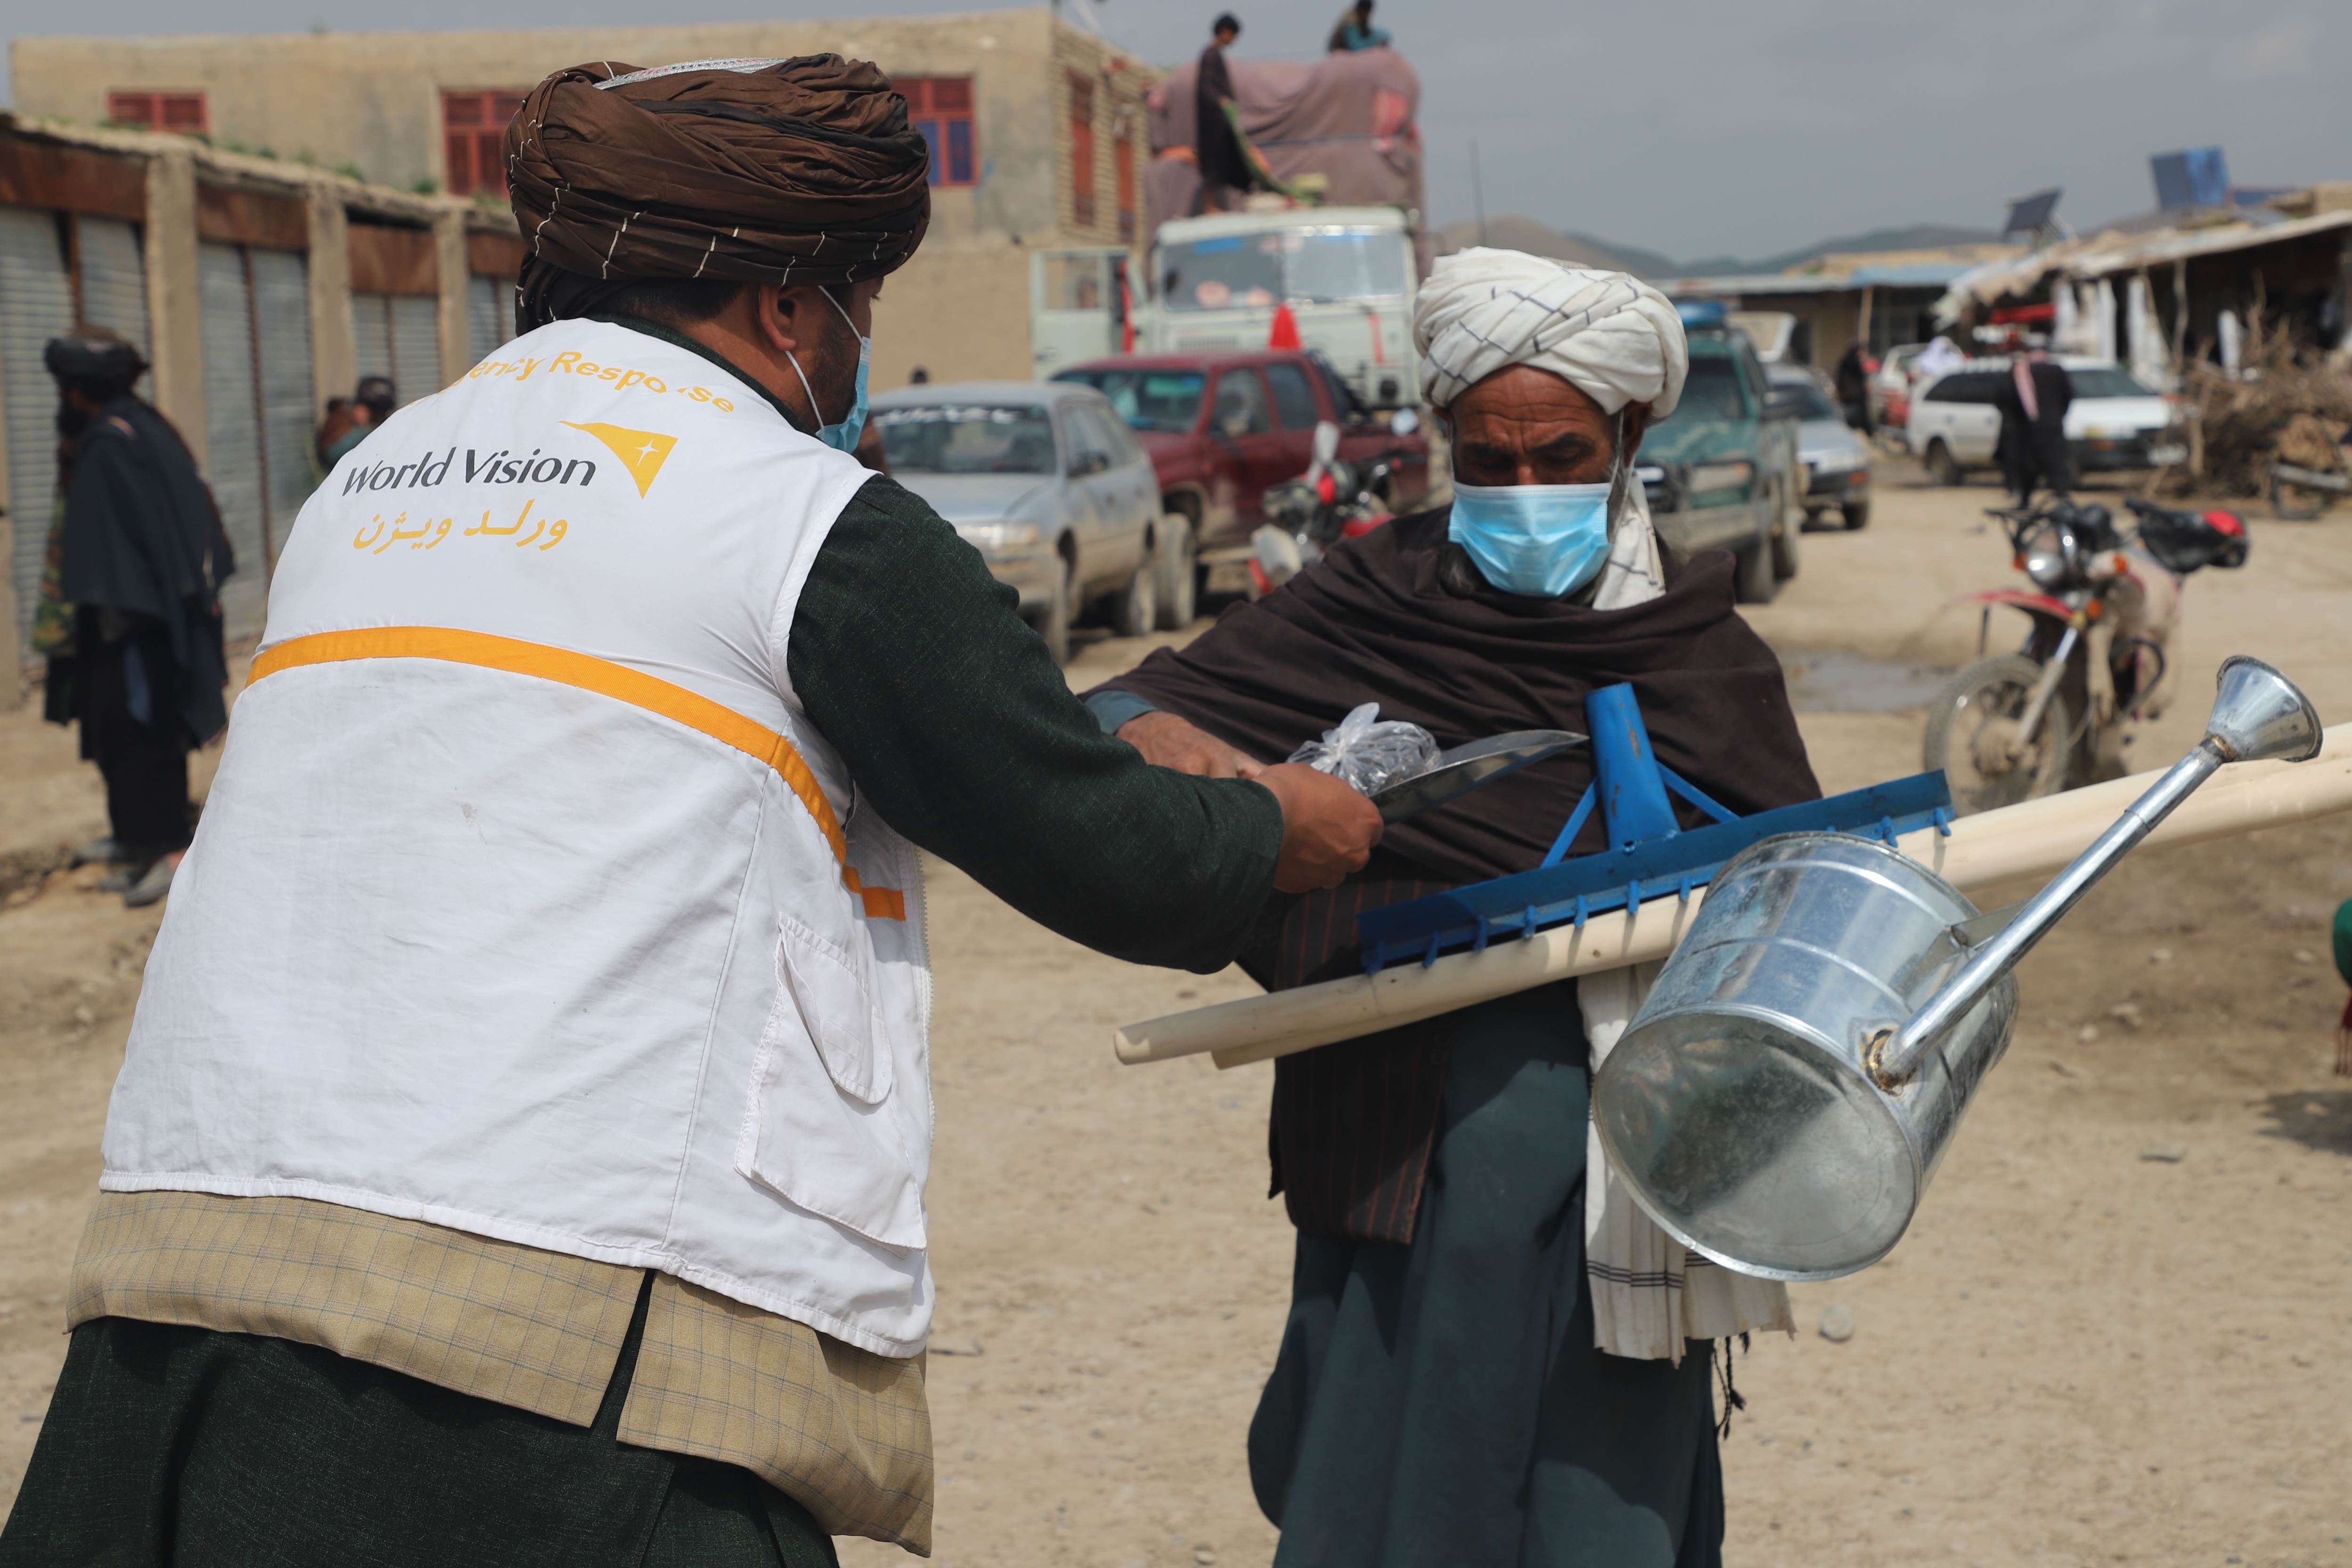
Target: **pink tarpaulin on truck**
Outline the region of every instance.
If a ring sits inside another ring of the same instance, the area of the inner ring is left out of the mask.
[[[1274,173],[1286,182],[1307,174],[1322,174],[1329,182],[1326,199],[1332,205],[1400,205],[1420,211],[1423,202],[1423,152],[1416,121],[1420,90],[1417,73],[1402,55],[1386,47],[1325,55],[1315,62],[1256,61],[1227,56],[1244,130]],[[1149,96],[1151,161],[1145,181],[1147,236],[1170,219],[1201,212],[1201,183],[1194,163],[1197,60],[1174,69]]]

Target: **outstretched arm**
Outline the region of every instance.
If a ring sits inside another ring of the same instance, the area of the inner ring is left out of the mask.
[[[809,717],[842,757],[864,794],[892,826],[1045,925],[1098,950],[1135,961],[1209,971],[1231,960],[1269,891],[1329,885],[1360,865],[1379,834],[1378,812],[1346,785],[1304,768],[1268,769],[1256,777],[1197,777],[1148,763],[1136,747],[1105,734],[1016,610],[1017,595],[991,578],[982,558],[919,500],[887,478],[876,478],[846,507],[815,560],[793,621],[787,671]]]

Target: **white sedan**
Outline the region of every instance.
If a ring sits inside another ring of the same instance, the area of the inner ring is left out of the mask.
[[[1816,525],[1831,507],[1837,506],[1843,527],[1850,531],[1865,527],[1869,517],[1872,473],[1870,449],[1861,436],[1847,425],[1830,387],[1819,373],[1802,365],[1777,364],[1767,367],[1772,391],[1797,411],[1799,458],[1807,477],[1802,504],[1808,527]]]
[[[976,382],[919,385],[874,397],[873,416],[893,478],[929,504],[985,557],[993,576],[1020,592],[1022,612],[1031,618],[1058,661],[1067,661],[1072,622],[1087,609],[1100,606],[1118,636],[1140,636],[1152,630],[1156,617],[1154,563],[1161,538],[1159,487],[1150,458],[1102,394],[1089,386],[1066,383]]]
[[[2184,454],[2161,440],[2175,416],[2169,404],[2111,362],[2067,357],[2059,362],[2069,373],[2074,394],[2063,423],[2076,473],[2144,469],[2182,460]],[[1963,484],[1969,468],[1992,464],[2000,425],[1995,399],[2002,381],[2011,374],[2011,361],[1971,361],[1936,380],[1914,396],[1906,426],[1906,443],[1939,484]]]

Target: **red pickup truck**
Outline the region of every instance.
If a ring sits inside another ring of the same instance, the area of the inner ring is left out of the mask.
[[[1192,548],[1209,574],[1202,588],[1217,591],[1221,571],[1243,577],[1250,534],[1265,521],[1261,499],[1268,488],[1304,474],[1312,461],[1312,433],[1318,422],[1331,421],[1341,430],[1339,457],[1361,469],[1388,456],[1395,464],[1387,501],[1397,512],[1412,510],[1430,489],[1429,439],[1417,429],[1399,434],[1389,419],[1366,409],[1326,363],[1305,351],[1219,352],[1107,358],[1063,369],[1053,379],[1082,382],[1101,391],[1134,430],[1154,463],[1164,511],[1183,516],[1192,524]]]

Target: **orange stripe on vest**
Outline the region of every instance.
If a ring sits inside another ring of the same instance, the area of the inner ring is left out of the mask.
[[[254,661],[251,681],[293,668],[375,658],[423,658],[496,669],[592,691],[667,718],[756,758],[774,769],[808,809],[843,868],[843,882],[859,896],[867,917],[905,920],[905,898],[899,890],[866,887],[847,859],[845,841],[835,812],[806,763],[786,738],[694,691],[604,659],[540,644],[452,628],[407,626],[358,629],[299,637],[263,651]]]

